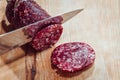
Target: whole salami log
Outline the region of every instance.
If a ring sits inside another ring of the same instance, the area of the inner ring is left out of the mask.
[[[70,43],[66,43],[61,45],[54,49],[53,53],[52,51],[51,61],[53,65],[54,65],[59,69],[66,72],[73,72],[77,71],[82,70],[87,67],[94,63],[95,57],[95,52],[92,47],[85,43],[79,42],[72,42]]]

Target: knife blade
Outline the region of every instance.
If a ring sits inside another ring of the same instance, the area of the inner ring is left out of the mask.
[[[15,48],[23,45],[31,41],[33,39],[31,38],[27,38],[30,36],[26,35],[25,36],[25,31],[24,30],[32,25],[37,24],[39,22],[44,22],[49,19],[51,19],[57,17],[57,16],[53,17],[47,18],[46,19],[33,23],[29,25],[23,27],[10,32],[0,35],[0,54],[4,53]],[[77,10],[71,11],[63,14],[61,15],[57,15],[60,16],[63,18],[62,25],[64,23],[76,15],[84,9],[79,9]]]

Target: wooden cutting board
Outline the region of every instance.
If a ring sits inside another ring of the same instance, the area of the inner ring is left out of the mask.
[[[62,36],[56,45],[52,48],[46,50],[42,52],[34,52],[30,47],[26,46],[20,47],[8,52],[3,54],[4,55],[0,55],[0,80],[120,80],[120,0],[35,0],[45,9],[53,16],[62,13],[70,11],[76,9],[84,8],[84,11],[82,12],[78,15],[73,18],[69,21],[64,24],[63,23],[64,28],[64,32],[63,32]],[[74,41],[85,42],[89,44],[95,49],[96,55],[96,59],[94,65],[89,69],[82,72],[76,73],[72,75],[70,74],[65,74],[61,72],[57,71],[51,67],[51,64],[50,59],[52,50],[57,46],[63,43],[68,42],[72,42]],[[5,25],[6,21],[5,14],[6,0],[0,0],[0,34],[4,33],[4,28],[7,29],[11,28]]]

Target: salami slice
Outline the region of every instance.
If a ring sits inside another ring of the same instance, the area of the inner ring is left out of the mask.
[[[61,23],[63,19],[61,16],[56,16],[58,17],[51,18],[43,22],[39,21],[34,24],[32,24],[28,27],[25,29],[26,34],[30,37],[34,37],[37,32],[46,27],[53,24],[61,24]]]
[[[36,34],[31,43],[32,43],[33,48],[37,50],[38,52],[38,50],[41,51],[50,47],[56,43],[59,39],[62,33],[63,29],[61,25],[59,24],[52,24],[54,25],[50,25],[41,30]]]
[[[51,16],[43,9],[33,0],[18,0],[18,3],[17,1],[14,7],[14,21],[17,28],[22,27],[29,24],[36,22],[40,20],[42,20]]]
[[[52,64],[54,65],[61,70],[67,72],[73,72],[77,71],[82,70],[90,65],[94,63],[95,57],[95,52],[91,46],[85,43],[81,42],[72,42],[70,43],[66,43],[61,45],[56,48],[55,49],[52,53],[51,60]]]

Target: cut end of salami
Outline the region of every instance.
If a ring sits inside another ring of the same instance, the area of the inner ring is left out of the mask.
[[[54,45],[59,39],[62,33],[63,29],[64,28],[60,25],[62,24],[52,24],[54,25],[50,25],[43,29],[39,31],[38,32],[33,39],[31,43],[34,49],[38,51],[41,51],[46,49]]]
[[[53,65],[54,65],[59,69],[66,72],[75,72],[81,70],[83,70],[87,67],[93,64],[95,59],[95,52],[91,46],[85,43],[81,42],[72,42],[70,43],[66,43],[59,46],[55,48],[53,52],[52,51],[51,61]]]

